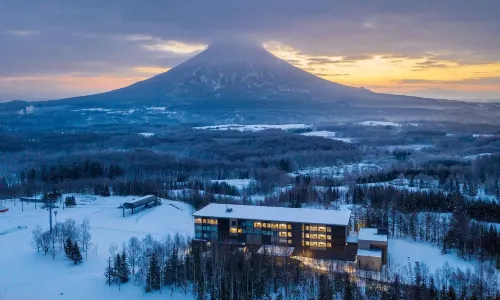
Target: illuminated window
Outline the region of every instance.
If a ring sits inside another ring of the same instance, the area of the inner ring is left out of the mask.
[[[254,222],[254,227],[257,228],[261,228],[262,226],[261,222]]]
[[[327,247],[331,247],[331,243],[327,243]]]
[[[279,229],[281,229],[286,230],[287,228],[286,224],[279,224]]]
[[[327,227],[326,230],[327,232],[331,232],[331,227]]]
[[[310,242],[309,241],[305,241],[305,244],[306,246],[310,246]]]
[[[306,238],[310,238],[310,234],[308,233],[306,233],[305,236]]]
[[[195,221],[196,224],[201,224],[202,223],[202,219],[200,218],[196,218]]]
[[[207,220],[205,219],[203,219],[203,224],[206,224]]]
[[[305,225],[305,230],[309,231],[310,229],[308,228],[311,228],[307,225],[306,227]]]
[[[237,228],[231,227],[230,229],[230,233],[235,234],[237,233]]]
[[[326,243],[324,242],[319,242],[318,245],[318,247],[326,247]]]
[[[242,229],[238,229],[238,233],[242,233]]]
[[[310,237],[312,239],[317,239],[318,237],[318,235],[316,234],[311,234]]]
[[[310,242],[310,246],[313,247],[317,247],[318,245],[318,243],[316,242]]]
[[[279,232],[279,236],[282,237],[287,237],[287,233],[285,232]]]
[[[326,236],[328,240],[331,240],[331,235],[328,235]]]
[[[318,239],[324,239],[322,240],[326,239],[326,235],[322,234],[319,234],[318,237]]]
[[[290,231],[292,228],[292,227],[289,223],[288,228]]]
[[[292,233],[290,232],[287,233],[288,237],[292,237]]]
[[[279,229],[279,224],[275,223],[273,223],[272,226],[273,229]]]
[[[310,231],[317,231],[317,226],[310,226]]]
[[[319,226],[318,229],[318,231],[322,232],[326,232],[326,227],[322,226]]]
[[[288,244],[292,244],[292,240],[288,240]]]

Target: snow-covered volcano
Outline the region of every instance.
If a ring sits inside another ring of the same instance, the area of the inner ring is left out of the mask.
[[[263,99],[268,99],[274,95],[285,96],[297,95],[310,96],[327,96],[342,95],[349,96],[367,94],[368,91],[341,85],[319,78],[280,59],[264,49],[261,45],[242,43],[219,42],[210,46],[204,51],[191,59],[167,72],[129,87],[131,89],[160,89],[165,95],[185,98],[189,98],[192,92],[203,93],[208,97],[219,98],[227,94],[252,95],[252,100]]]
[[[395,101],[404,106],[418,98],[373,93],[367,89],[351,87],[325,80],[292,65],[268,52],[262,45],[238,41],[216,42],[199,54],[166,72],[124,88],[106,93],[70,99],[76,103],[92,103],[134,106],[141,105],[155,105],[187,109],[196,107],[196,109],[211,108],[243,109],[247,107],[255,108],[290,109],[320,109],[328,107],[382,104],[386,105]],[[399,101],[403,98],[409,102]]]

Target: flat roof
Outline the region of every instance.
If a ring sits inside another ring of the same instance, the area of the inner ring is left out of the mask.
[[[357,256],[372,257],[382,257],[382,250],[375,249],[375,250],[358,249],[357,254]]]
[[[349,235],[348,237],[347,235],[346,242],[349,243],[356,243],[357,245],[358,241],[358,236],[356,235]]]
[[[263,206],[222,204],[212,203],[192,214],[196,217],[230,218],[239,219],[246,219],[258,221],[263,220],[282,222],[303,223],[319,224],[338,225],[347,226],[349,222],[351,213],[350,211],[342,211],[315,209],[299,208],[274,207]],[[233,209],[227,213],[226,208]]]
[[[358,240],[378,241],[379,242],[387,242],[388,238],[386,234],[378,234],[378,229],[376,228],[361,228],[359,231]]]

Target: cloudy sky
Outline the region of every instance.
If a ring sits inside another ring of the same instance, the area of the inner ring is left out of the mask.
[[[353,86],[361,86],[381,92],[462,99],[500,99],[500,0],[425,0],[413,1],[391,0],[251,0],[0,0],[0,100],[23,99],[50,99],[101,92],[125,86],[167,70],[201,51],[213,40],[221,37],[238,36],[261,41],[269,51],[295,65],[326,79]]]

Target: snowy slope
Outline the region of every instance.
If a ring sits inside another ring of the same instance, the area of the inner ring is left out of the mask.
[[[122,218],[121,209],[116,209],[120,204],[135,197],[120,197],[114,196],[106,198],[98,197],[93,201],[77,195],[77,201],[85,200],[84,204],[74,208],[58,209],[57,220],[62,221],[67,218],[73,218],[79,224],[86,216],[90,221],[93,246],[89,249],[88,257],[82,264],[74,266],[59,253],[54,262],[50,256],[39,255],[30,245],[32,231],[38,224],[44,228],[48,228],[48,211],[39,208],[35,210],[33,204],[25,205],[22,213],[20,203],[15,204],[8,201],[3,204],[10,208],[9,213],[0,214],[0,231],[7,230],[16,226],[27,226],[27,229],[15,231],[0,236],[0,299],[32,300],[36,296],[37,300],[56,299],[86,300],[91,299],[118,299],[127,300],[143,298],[141,289],[129,283],[123,286],[120,293],[117,286],[108,287],[105,283],[104,269],[109,253],[109,246],[113,243],[119,246],[133,236],[141,238],[150,233],[159,240],[169,234],[193,235],[194,230],[190,207],[183,203],[163,199],[163,205]],[[171,299],[192,299],[191,295],[174,294]],[[146,295],[146,299],[165,299],[165,294]],[[173,207],[170,202],[181,209]]]

